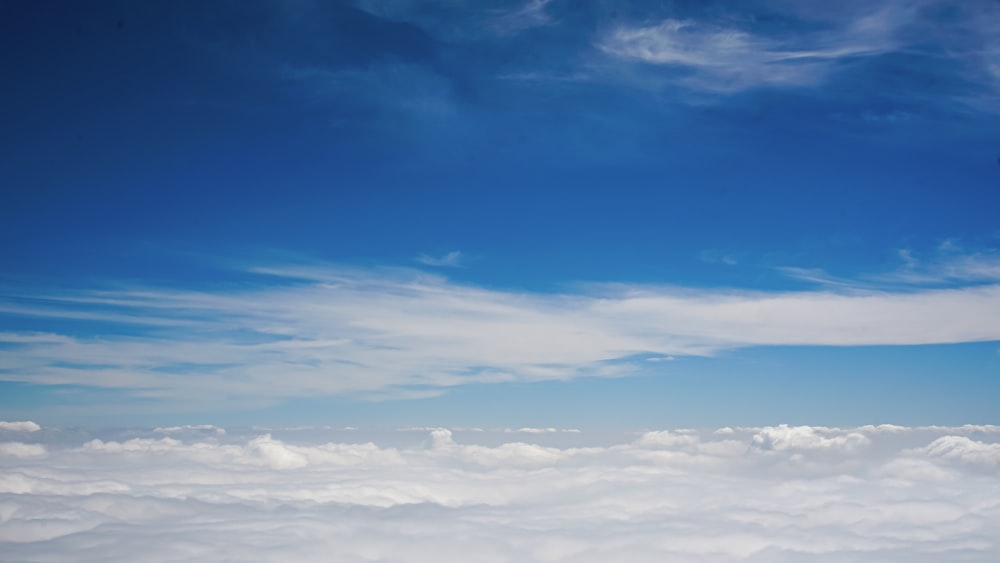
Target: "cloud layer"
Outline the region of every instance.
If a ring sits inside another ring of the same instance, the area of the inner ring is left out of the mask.
[[[908,345],[1000,340],[1000,287],[995,284],[888,290],[844,288],[778,292],[689,289],[665,286],[605,285],[552,294],[481,288],[411,270],[372,270],[319,266],[256,269],[267,283],[193,291],[151,288],[53,293],[0,302],[2,313],[74,324],[77,332],[8,332],[0,334],[0,342],[7,350],[0,361],[0,379],[50,385],[74,385],[126,389],[152,397],[192,398],[205,395],[235,397],[286,397],[351,393],[432,393],[460,384],[561,379],[585,376],[617,377],[654,365],[640,359],[710,354],[739,347],[775,345]]]
[[[375,434],[352,430],[276,429],[266,433],[209,427],[170,428],[171,434],[133,430],[95,436],[43,428],[36,443],[13,446],[0,433],[0,544],[5,559],[23,561],[119,560],[394,561],[584,561],[995,561],[1000,554],[1000,427],[989,426],[903,428],[888,426],[849,428],[781,427],[655,431],[610,440],[576,432],[521,433],[513,443],[505,432],[436,429]],[[31,457],[9,453],[34,447]]]

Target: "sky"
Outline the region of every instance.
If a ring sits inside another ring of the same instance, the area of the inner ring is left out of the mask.
[[[926,426],[1000,423],[1000,27],[1000,4],[988,0],[665,2],[539,0],[288,2],[45,2],[12,0],[0,4],[0,236],[0,420],[64,427],[267,426],[553,428],[618,431],[668,428]]]
[[[0,387],[0,559],[7,561],[386,561],[780,563],[800,562],[996,562],[1000,557],[1000,4],[992,0],[793,1],[443,0],[81,2],[7,0],[0,7]]]

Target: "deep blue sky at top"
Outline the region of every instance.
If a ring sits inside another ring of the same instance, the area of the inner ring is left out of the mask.
[[[988,311],[1000,276],[1000,5],[992,1],[797,1],[451,0],[76,2],[6,0],[0,4],[0,347],[0,407],[62,421],[124,405],[189,422],[178,405],[218,393],[245,409],[265,409],[274,421],[327,420],[329,399],[344,424],[364,418],[410,423],[578,424],[610,397],[622,424],[780,422],[995,422],[999,328],[954,307]],[[843,297],[852,315],[867,315],[864,291],[875,295],[873,329],[840,318],[827,304]],[[628,299],[648,286],[667,301],[663,320]],[[319,263],[326,270],[259,275],[251,267]],[[892,321],[912,293],[922,332]],[[433,272],[446,280],[412,284],[384,267]],[[780,292],[793,304],[755,317],[757,302]],[[396,403],[352,403],[352,393],[384,393]],[[631,361],[640,377],[596,379]],[[510,420],[508,403],[524,406],[525,418]],[[188,410],[205,413],[220,407],[206,403]],[[557,295],[580,299],[580,312]],[[926,288],[957,290],[942,298]]]
[[[838,59],[815,85],[761,85],[724,92],[700,91],[671,80],[693,70],[612,57],[595,47],[617,25],[651,25],[667,18],[728,24],[767,37],[790,37],[859,10],[860,4],[799,6],[799,15],[783,12],[780,2],[564,2],[544,4],[545,21],[515,21],[519,2],[391,2],[371,13],[346,2],[4,2],[2,24],[2,205],[0,258],[9,272],[185,276],[174,268],[159,269],[167,249],[213,253],[268,246],[338,260],[401,262],[457,249],[480,260],[464,276],[493,283],[530,287],[569,280],[614,280],[751,285],[762,283],[760,270],[733,271],[718,262],[720,257],[772,266],[822,267],[844,273],[893,267],[896,248],[926,248],[954,238],[976,247],[995,244],[1000,196],[996,93],[942,52],[961,40],[963,20],[974,16],[972,4],[935,3],[916,11],[902,52]],[[993,95],[992,113],[958,101]],[[934,43],[934,32],[951,44]]]

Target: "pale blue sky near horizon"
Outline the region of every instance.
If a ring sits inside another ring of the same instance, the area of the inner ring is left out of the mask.
[[[998,423],[1000,410],[1000,32],[1000,4],[988,1],[790,2],[454,1],[329,2],[5,2],[0,9],[0,67],[8,78],[0,100],[0,419],[65,425],[224,424],[638,428],[796,423],[829,425]]]

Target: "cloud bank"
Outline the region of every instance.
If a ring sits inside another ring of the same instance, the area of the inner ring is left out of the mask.
[[[665,430],[601,439],[582,432],[521,435],[515,443],[502,431],[461,432],[444,429],[376,435],[364,431],[274,430],[266,435],[233,428],[179,439],[153,431],[131,430],[96,436],[48,428],[35,456],[0,456],[0,549],[5,560],[49,562],[91,560],[399,561],[597,561],[766,562],[817,561],[996,561],[1000,553],[1000,426],[926,427],[868,426],[850,429],[780,426],[709,431]]]
[[[1,332],[0,379],[47,385],[73,385],[125,389],[153,398],[242,397],[286,397],[341,394],[433,394],[452,386],[473,383],[553,380],[588,376],[617,377],[656,365],[645,359],[709,355],[739,347],[779,345],[861,346],[866,345],[911,345],[1000,340],[1000,286],[992,283],[955,287],[924,287],[885,290],[845,287],[795,291],[713,290],[627,284],[588,286],[561,293],[534,293],[478,287],[411,270],[372,270],[317,266],[255,269],[266,283],[197,290],[146,288],[38,293],[0,301],[0,313],[73,325],[75,332]]]

